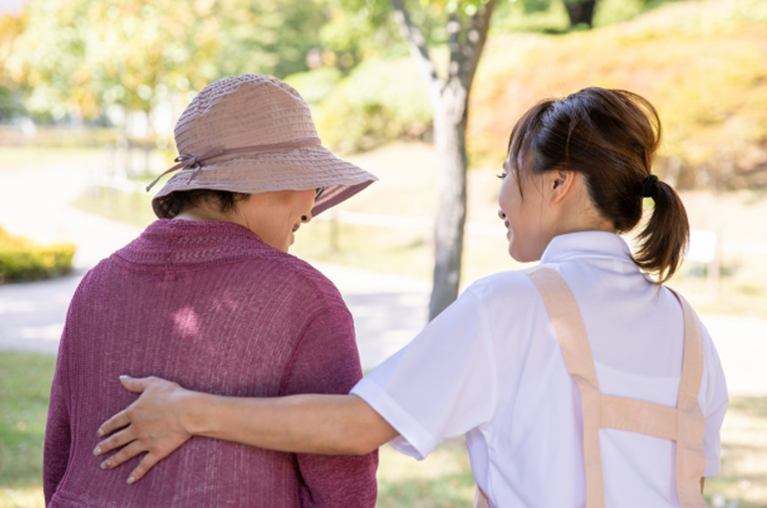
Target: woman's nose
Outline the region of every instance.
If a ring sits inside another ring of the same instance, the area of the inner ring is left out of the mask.
[[[498,215],[501,220],[505,220],[506,219],[506,215],[503,211],[503,210],[499,208],[498,211]]]

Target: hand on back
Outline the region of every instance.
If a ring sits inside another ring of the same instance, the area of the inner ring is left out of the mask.
[[[141,394],[137,400],[127,408],[112,417],[99,428],[98,433],[100,437],[110,436],[99,443],[93,454],[99,456],[115,450],[120,450],[102,462],[101,467],[105,469],[112,469],[141,454],[146,453],[139,464],[131,473],[126,482],[130,484],[140,479],[158,462],[169,455],[187,441],[192,436],[182,425],[182,414],[183,400],[190,392],[175,383],[154,377],[139,379],[121,375],[120,380],[125,388],[133,392]]]

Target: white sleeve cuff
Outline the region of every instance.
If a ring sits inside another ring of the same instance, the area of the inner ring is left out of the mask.
[[[352,389],[350,393],[363,399],[393,427],[401,434],[389,442],[397,450],[418,460],[422,460],[437,446],[438,442],[430,432],[408,413],[378,385],[367,377],[358,382]]]
[[[720,472],[720,461],[718,456],[715,460],[707,459],[706,461],[706,465],[702,476],[707,478],[717,476]]]

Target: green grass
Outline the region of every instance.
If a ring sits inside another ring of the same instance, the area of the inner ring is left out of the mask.
[[[142,227],[144,227],[157,219],[151,207],[151,201],[152,195],[148,194],[128,193],[122,193],[106,187],[91,188],[73,203],[81,209],[112,219],[130,223]]]
[[[102,148],[72,148],[38,147],[31,146],[25,147],[18,147],[0,146],[0,171],[10,169],[21,169],[29,167],[37,167],[45,165],[60,165],[65,162],[83,161],[83,162],[101,157],[105,158],[106,151]]]
[[[476,487],[471,473],[469,460],[463,439],[456,439],[442,444],[423,461],[417,461],[398,452],[388,444],[381,448],[378,475],[378,487],[379,491],[377,507],[455,508],[472,506]]]
[[[55,363],[54,356],[3,351],[0,355],[0,506],[10,508],[35,508],[43,506],[41,477],[42,447],[49,394]],[[467,453],[462,438],[443,443],[421,463],[399,453],[388,445],[381,448],[378,474],[379,492],[378,507],[398,506],[426,508],[470,506],[474,495],[474,485]],[[738,499],[740,508],[767,508],[767,397],[737,397],[732,399],[722,431],[722,474],[706,481],[707,498],[719,493],[729,501]]]
[[[43,506],[42,491],[42,458],[44,433],[49,395],[55,364],[55,356],[9,352],[2,352],[0,356],[0,506],[11,508],[20,507],[28,508]]]

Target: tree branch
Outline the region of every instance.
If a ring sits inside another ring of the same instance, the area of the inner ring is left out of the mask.
[[[443,81],[439,77],[437,73],[436,67],[429,56],[425,38],[420,31],[413,23],[408,13],[402,0],[390,0],[395,10],[394,16],[403,37],[409,44],[411,54],[418,66],[433,101],[439,97],[439,91],[443,85]]]
[[[470,89],[488,34],[491,19],[497,0],[490,0],[484,7],[480,8],[476,14],[472,17],[467,33],[466,40],[463,50],[463,59],[460,76],[461,82],[467,91]]]
[[[449,17],[447,25],[448,39],[448,43],[450,55],[449,59],[448,80],[449,81],[457,77],[464,62],[464,54],[460,39],[462,28],[458,15],[453,12]]]

